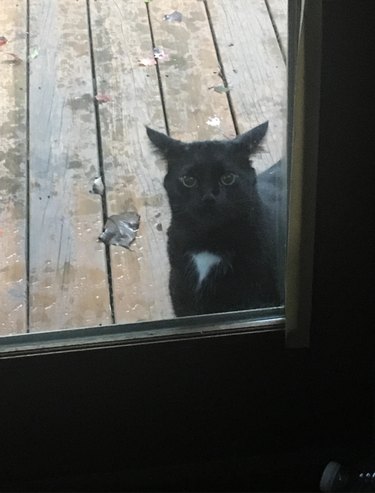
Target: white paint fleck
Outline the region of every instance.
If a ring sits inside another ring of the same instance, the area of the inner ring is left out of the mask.
[[[220,118],[216,116],[212,116],[211,118],[210,116],[206,122],[206,124],[207,124],[211,126],[216,127],[220,126],[221,124]]]

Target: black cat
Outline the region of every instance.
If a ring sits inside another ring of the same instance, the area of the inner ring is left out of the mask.
[[[172,215],[168,235],[168,252],[170,264],[170,293],[175,314],[181,316],[231,311],[272,306],[280,303],[277,274],[277,248],[275,242],[275,229],[268,211],[258,192],[256,174],[248,157],[254,153],[269,127],[267,122],[230,141],[205,141],[184,143],[147,127],[147,133],[151,141],[161,152],[168,164],[164,185],[168,195]]]

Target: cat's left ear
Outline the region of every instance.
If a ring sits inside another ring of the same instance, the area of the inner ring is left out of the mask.
[[[236,144],[247,150],[246,151],[250,154],[254,152],[266,134],[268,127],[268,120],[262,124],[254,128],[247,132],[236,137],[233,142]]]
[[[181,146],[181,142],[177,140],[172,138],[167,135],[150,128],[151,127],[146,127],[147,134],[152,143],[166,156],[171,153],[175,151]]]

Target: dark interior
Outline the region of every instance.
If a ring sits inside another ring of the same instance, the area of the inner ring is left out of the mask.
[[[319,491],[320,476],[329,459],[353,465],[375,453],[374,416],[374,385],[375,381],[373,311],[373,217],[374,187],[371,178],[374,165],[370,145],[373,140],[373,121],[368,123],[374,87],[371,65],[374,59],[372,36],[375,4],[372,0],[323,1],[323,33],[316,225],[314,256],[313,303],[310,347],[306,349],[286,349],[282,332],[256,333],[51,354],[0,360],[0,455],[0,491]]]

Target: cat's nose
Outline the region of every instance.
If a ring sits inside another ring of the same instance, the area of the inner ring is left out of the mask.
[[[202,197],[202,202],[206,205],[213,205],[216,203],[216,199],[214,194],[211,192],[207,192],[209,193],[205,193]]]

